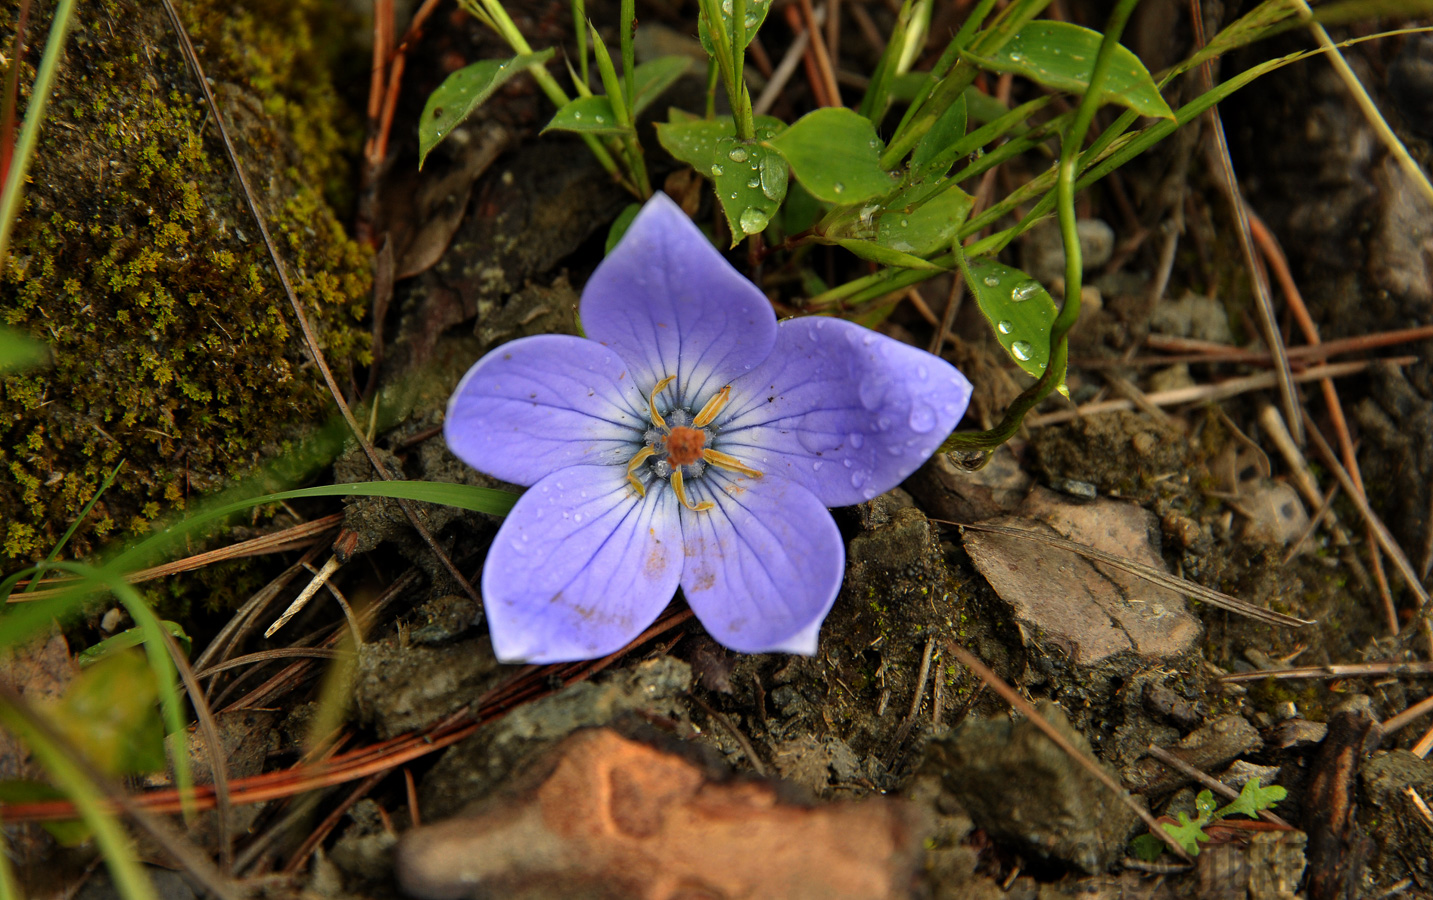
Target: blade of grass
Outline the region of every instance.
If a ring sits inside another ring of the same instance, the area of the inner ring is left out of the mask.
[[[121,460],[103,481],[100,486],[49,553],[44,562],[47,564],[54,561],[79,526],[89,514],[100,498],[113,483],[124,466],[125,461]],[[25,594],[35,590],[39,585],[40,579],[36,578],[31,580],[25,589]],[[8,596],[9,590],[0,590],[0,597]]]
[[[60,0],[55,15],[37,73],[10,167],[6,173],[3,188],[0,192],[0,265],[6,259],[15,221],[18,215],[20,201],[51,91],[51,86],[61,58],[71,22],[75,0]]]

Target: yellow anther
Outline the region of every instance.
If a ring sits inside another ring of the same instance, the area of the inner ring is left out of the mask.
[[[637,492],[639,497],[645,497],[645,488],[640,479],[634,474],[641,464],[655,454],[654,447],[646,446],[633,457],[629,463],[627,470],[627,479]]]
[[[730,385],[724,387],[710,399],[698,413],[692,423],[694,427],[701,428],[711,423],[730,400]]]
[[[751,477],[756,478],[762,477],[762,473],[745,465],[735,458],[727,454],[708,448],[702,451],[702,459],[708,463],[723,469]]]
[[[676,376],[668,376],[656,384],[649,396],[649,411],[652,424],[661,429],[666,429],[666,423],[664,419],[658,412],[655,405],[655,401],[656,395],[662,391],[667,385],[674,381]]]
[[[679,501],[690,510],[697,512],[709,510],[715,507],[715,503],[707,500],[697,504],[691,503],[685,492],[684,482],[681,469],[677,468],[673,472],[670,479],[672,487]]]

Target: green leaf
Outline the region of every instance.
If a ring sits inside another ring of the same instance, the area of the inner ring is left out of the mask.
[[[971,62],[987,70],[1020,74],[1050,88],[1080,94],[1087,88],[1102,39],[1100,32],[1063,22],[1037,20],[1027,24],[998,51],[989,57],[966,53]],[[1104,99],[1123,105],[1143,115],[1173,119],[1173,112],[1163,98],[1144,64],[1126,47],[1117,46],[1105,84]]]
[[[104,640],[76,654],[75,661],[83,668],[98,662],[115,652],[142,644],[145,638],[145,629],[141,627],[133,627]],[[179,623],[162,619],[159,624],[172,635],[187,655],[192,646],[192,640]]]
[[[158,771],[165,767],[164,730],[157,706],[159,695],[157,680],[144,655],[138,652],[119,652],[111,655],[84,670],[75,678],[53,711],[52,722],[100,770],[112,776]]]
[[[543,129],[542,133],[553,130],[602,135],[622,135],[632,133],[633,129],[619,125],[608,97],[599,95],[574,99],[559,109],[555,115]]]
[[[967,284],[983,313],[994,329],[997,340],[1019,367],[1028,374],[1039,378],[1048,366],[1050,330],[1058,311],[1053,300],[1043,286],[1022,271],[1003,265],[989,258],[971,258],[965,264]]]
[[[911,158],[911,167],[916,168],[923,166],[942,151],[965,136],[967,120],[967,105],[966,98],[963,94],[938,119],[917,145]]]
[[[889,266],[930,271],[946,271],[943,267],[911,254],[899,251],[875,242],[857,239],[838,239],[835,243],[862,258]]]
[[[1216,805],[1211,791],[1207,789],[1201,791],[1196,795],[1195,802],[1196,813],[1199,820],[1208,821],[1213,815]]]
[[[749,45],[756,35],[771,8],[771,0],[746,0],[745,29],[745,44]],[[708,31],[708,24],[704,15],[699,20],[699,37],[705,51],[710,55],[715,55],[716,48]],[[722,22],[727,34],[733,34],[731,18],[734,7],[732,0],[721,0],[720,7]]]
[[[634,69],[635,93],[634,109],[632,114],[634,118],[653,102],[689,69],[691,60],[684,56],[665,56],[640,64]]]
[[[676,158],[690,165],[713,182],[716,195],[730,226],[733,247],[746,235],[762,232],[779,209],[789,187],[786,161],[763,143],[738,141],[731,116],[711,120],[699,119],[670,121],[656,125],[659,142]],[[767,140],[776,135],[783,124],[773,117],[758,117],[755,122],[757,138]]]
[[[548,49],[537,53],[520,55],[506,60],[484,60],[462,68],[450,75],[429,97],[419,122],[420,156],[420,170],[429,152],[505,82],[531,65],[541,65],[553,56],[554,50]]]
[[[918,205],[908,204],[918,194],[929,194],[929,188],[921,186],[903,191],[887,203],[877,219],[877,242],[892,249],[924,257],[949,248],[974,205],[973,197],[952,183],[940,193]]]
[[[871,122],[850,109],[833,107],[813,111],[765,143],[782,155],[797,178],[814,197],[831,203],[854,204],[889,191],[894,185],[890,176],[878,165],[882,146]]]
[[[45,344],[34,340],[23,333],[0,326],[0,374],[28,369],[43,363],[48,359],[48,350]]]
[[[1196,856],[1200,853],[1199,842],[1207,842],[1211,839],[1202,831],[1206,820],[1200,819],[1191,822],[1185,812],[1178,813],[1179,824],[1162,823],[1162,827],[1192,856]]]
[[[1277,785],[1261,787],[1259,778],[1255,777],[1246,782],[1237,798],[1213,814],[1218,819],[1237,813],[1255,819],[1260,811],[1269,809],[1287,797],[1287,789]]]
[[[604,255],[609,255],[623,237],[642,207],[637,203],[631,203],[620,213],[611,226],[605,244]]]
[[[1146,833],[1138,836],[1131,840],[1130,845],[1131,853],[1136,858],[1148,862],[1156,862],[1165,851],[1166,843],[1153,834]]]

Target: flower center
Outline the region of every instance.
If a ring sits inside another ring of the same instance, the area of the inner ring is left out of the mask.
[[[693,464],[701,458],[706,440],[706,431],[688,427],[677,427],[672,429],[662,442],[666,450],[668,463],[673,466]]]
[[[686,495],[685,482],[686,477],[700,477],[708,464],[750,477],[761,477],[761,473],[745,465],[735,458],[710,446],[708,438],[713,434],[708,427],[730,400],[730,386],[723,387],[694,417],[688,410],[680,408],[669,409],[665,417],[657,411],[656,396],[675,380],[675,376],[667,376],[655,386],[649,398],[649,415],[652,426],[644,435],[646,445],[633,456],[628,465],[628,480],[639,496],[645,496],[646,488],[638,473],[642,465],[650,460],[652,472],[659,478],[668,478],[679,501],[692,511],[705,511],[716,506],[710,501],[692,503]]]

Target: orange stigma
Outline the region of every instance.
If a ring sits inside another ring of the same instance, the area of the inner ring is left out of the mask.
[[[693,464],[701,459],[705,445],[706,435],[703,430],[689,427],[675,427],[665,439],[665,444],[669,462],[674,466]]]

